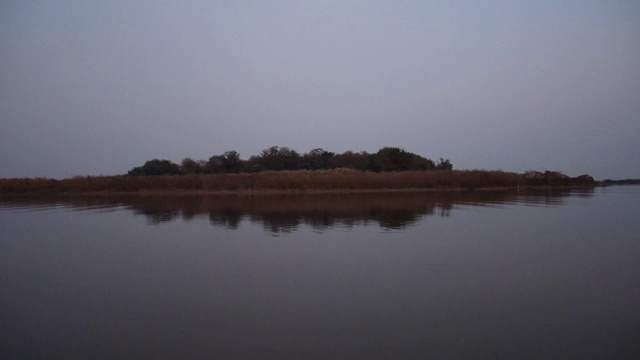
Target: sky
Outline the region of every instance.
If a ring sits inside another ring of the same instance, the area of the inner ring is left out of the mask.
[[[455,169],[485,169],[517,172],[555,170],[573,176],[589,173],[597,179],[640,178],[640,2],[632,0],[446,1],[322,1],[242,1],[173,1],[1,0],[0,5],[0,178],[29,177],[65,178],[74,176],[122,174],[152,158],[166,159],[179,163],[183,158],[204,159],[235,149],[245,160],[271,146],[286,146],[302,154],[319,147],[339,154],[347,150],[373,152],[390,145],[433,159],[449,158]]]

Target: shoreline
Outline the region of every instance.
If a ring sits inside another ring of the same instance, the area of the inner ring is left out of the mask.
[[[522,192],[548,190],[592,189],[604,185],[585,186],[545,186],[501,187],[463,188],[418,188],[406,189],[402,188],[378,189],[314,189],[310,190],[292,189],[267,189],[245,190],[220,190],[216,191],[206,190],[153,190],[149,191],[145,190],[139,191],[80,191],[50,192],[37,191],[27,192],[0,192],[0,196],[73,196],[77,195],[98,196],[158,196],[162,195],[181,196],[193,196],[197,195],[216,196],[260,196],[301,195],[326,195],[377,194],[444,193],[481,192],[502,191],[517,191]]]
[[[535,189],[590,188],[609,185],[614,182],[598,182],[586,174],[574,178],[555,172],[518,174],[510,172],[482,170],[420,171],[390,172],[366,172],[344,169],[321,171],[279,171],[252,173],[196,175],[146,176],[131,176],[127,175],[74,177],[61,180],[42,178],[0,179],[0,195],[23,194],[53,194],[134,195],[172,194],[179,195],[241,195],[294,194],[323,194],[421,192],[478,191],[515,190],[525,191]]]

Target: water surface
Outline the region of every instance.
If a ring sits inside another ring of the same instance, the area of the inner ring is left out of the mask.
[[[640,354],[640,224],[640,186],[598,188],[593,191],[404,193],[235,197],[197,196],[2,197],[0,201],[0,357],[9,359],[130,358],[304,359],[401,358],[636,359]]]

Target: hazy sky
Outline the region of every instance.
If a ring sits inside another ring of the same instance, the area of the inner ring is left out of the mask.
[[[303,154],[318,146],[339,153],[349,150],[374,152],[385,146],[396,146],[432,159],[449,158],[457,169],[558,170],[572,176],[589,173],[597,179],[640,177],[640,2],[635,0],[517,1],[301,1],[133,1],[1,0],[0,5],[0,177],[57,177],[121,174],[156,157],[178,162],[186,157],[205,159],[234,149],[245,159],[272,145],[287,146]]]

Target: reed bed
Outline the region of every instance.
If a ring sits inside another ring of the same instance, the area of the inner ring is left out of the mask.
[[[286,192],[310,191],[315,192],[409,190],[495,188],[514,187],[526,185],[526,181],[521,174],[499,171],[476,170],[431,171],[382,172],[378,173],[344,169],[317,171],[273,171],[245,174],[185,175],[161,176],[98,176],[76,177],[59,180],[43,178],[0,179],[0,193],[128,193],[151,192],[196,192],[229,193]]]

